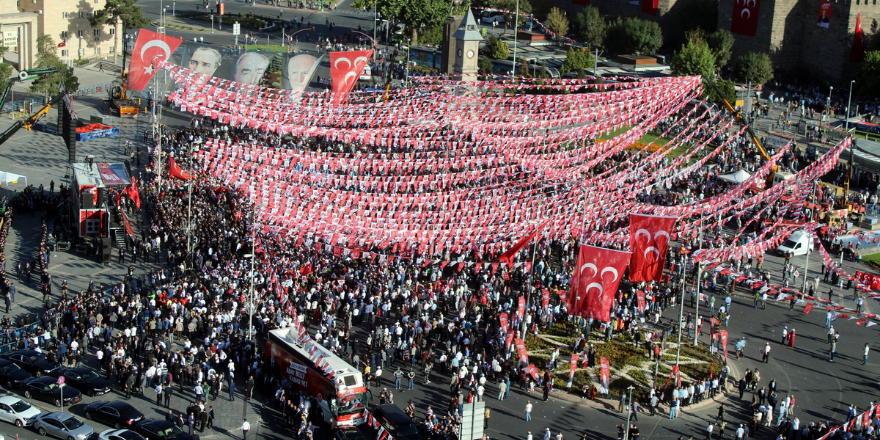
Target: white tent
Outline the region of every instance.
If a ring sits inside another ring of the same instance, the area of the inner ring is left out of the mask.
[[[719,176],[719,179],[730,182],[737,183],[741,183],[748,179],[752,175],[742,170],[735,172],[735,173],[724,175]]]
[[[8,186],[8,184],[13,183],[17,183],[21,180],[23,180],[26,187],[27,184],[27,180],[26,176],[15,174],[13,173],[0,171],[0,185]]]

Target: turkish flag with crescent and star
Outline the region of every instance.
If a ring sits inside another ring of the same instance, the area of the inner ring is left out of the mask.
[[[332,88],[333,95],[331,103],[336,104],[342,103],[355,85],[373,53],[373,50],[356,51],[330,52]]]
[[[630,249],[632,253],[632,260],[630,266],[630,280],[635,282],[644,281],[660,280],[662,275],[670,240],[670,234],[673,230],[677,217],[650,216],[633,214],[630,217]]]
[[[168,61],[170,57],[182,42],[182,39],[172,37],[154,32],[144,29],[140,29],[136,43],[131,55],[128,76],[128,89],[135,91],[142,91],[146,86],[156,71],[155,62],[161,60]]]
[[[578,256],[577,264],[574,270],[569,298],[569,314],[594,319],[605,322],[610,321],[610,311],[613,305],[615,294],[631,256],[629,252],[619,251],[585,245],[581,245]]]
[[[761,0],[735,0],[733,8],[731,31],[738,34],[755,37],[757,31]]]

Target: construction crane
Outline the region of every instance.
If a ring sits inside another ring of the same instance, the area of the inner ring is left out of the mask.
[[[709,78],[704,76],[703,78],[714,90],[719,97],[723,102],[724,106],[729,113],[734,116],[737,122],[745,127],[749,138],[758,150],[759,153],[766,162],[772,159],[764,148],[760,141],[740,112],[724,97],[724,95],[714,82]],[[780,167],[779,165],[774,165],[769,174],[766,181],[766,188],[771,186],[775,175],[778,171]]]
[[[28,69],[20,71],[18,77],[9,78],[0,96],[0,108],[1,110],[13,85],[18,82],[28,81],[42,75],[50,74],[58,72],[58,69],[52,68],[37,68],[33,69]]]
[[[24,127],[29,131],[33,128],[34,124],[44,117],[52,106],[56,104],[66,95],[66,91],[62,91],[47,104],[43,106],[40,110],[27,118],[16,122],[11,126],[0,134],[0,146],[4,143],[16,133],[20,128]]]

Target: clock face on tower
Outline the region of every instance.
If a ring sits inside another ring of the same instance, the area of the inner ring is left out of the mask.
[[[474,51],[472,50],[468,50],[467,55],[468,59],[473,58],[474,54]]]
[[[462,57],[463,53],[463,52],[460,48],[457,53],[458,57]]]

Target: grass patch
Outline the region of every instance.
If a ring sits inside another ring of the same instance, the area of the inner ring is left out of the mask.
[[[543,370],[547,370],[547,364],[549,361],[549,356],[539,355],[529,355],[529,362],[534,365],[539,369],[543,371]]]
[[[526,339],[525,344],[527,351],[533,351],[547,349],[554,349],[558,346],[541,338],[531,335]]]
[[[549,336],[568,337],[575,337],[579,331],[577,327],[573,322],[565,321],[561,322],[557,321],[549,328],[542,329],[541,332],[542,333]]]
[[[692,344],[682,344],[681,349],[681,354],[696,360],[699,360],[711,363],[716,361],[717,359],[703,347],[696,347]]]
[[[609,386],[609,394],[615,398],[625,394],[629,394],[628,386],[633,386],[632,394],[632,398],[638,401],[646,401],[649,394],[649,391],[643,388],[637,383],[631,380],[623,378],[619,378],[612,381]]]
[[[871,140],[880,142],[880,135],[859,130],[855,130],[855,137],[859,138],[860,139],[864,139],[867,135],[867,138]]]
[[[680,364],[680,371],[685,374],[696,380],[700,380],[704,379],[708,377],[710,373],[712,368],[711,364],[700,363],[696,364]]]
[[[689,146],[685,144],[682,144],[667,153],[667,157],[674,159],[686,153],[689,148]]]
[[[862,263],[866,264],[876,270],[880,270],[880,253],[873,253],[875,254],[862,255]]]
[[[273,45],[258,44],[254,45],[247,45],[247,51],[253,51],[285,53],[286,51],[286,47],[281,45]]]
[[[634,369],[629,371],[628,375],[637,382],[641,383],[642,385],[650,387],[650,382],[645,370],[639,369]]]
[[[636,349],[633,345],[622,343],[615,341],[602,344],[596,344],[596,353],[597,365],[599,360],[602,356],[607,358],[611,367],[616,369],[620,369],[629,365],[637,365],[642,362],[649,360],[644,351]]]
[[[670,139],[660,137],[660,135],[653,132],[649,132],[641,138],[638,142],[646,144],[654,143],[655,145],[659,145],[664,146],[670,142]]]
[[[632,128],[633,127],[629,125],[625,125],[620,128],[598,137],[597,139],[599,139],[608,140],[618,136],[626,132]]]

